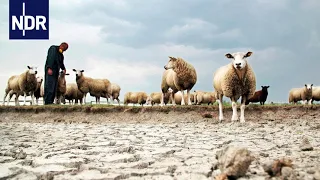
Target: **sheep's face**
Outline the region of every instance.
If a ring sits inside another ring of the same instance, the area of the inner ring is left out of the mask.
[[[175,67],[176,61],[177,59],[173,57],[169,56],[169,60],[167,64],[167,65],[164,66],[165,71],[166,70],[170,69],[174,69]]]
[[[29,74],[35,74],[36,76],[37,72],[37,67],[35,66],[27,66],[29,70],[29,72],[28,70]]]
[[[146,101],[146,105],[150,105],[152,100],[151,96],[148,96]]]
[[[71,75],[68,73],[64,73],[64,71],[60,71],[60,77],[65,77],[67,75]]]
[[[305,88],[310,91],[311,89],[312,91],[313,84],[305,84]]]
[[[267,92],[267,89],[271,86],[261,86],[263,92]]]
[[[37,78],[37,82],[40,83],[44,82],[43,81],[43,77],[42,76],[38,76]]]
[[[225,55],[227,58],[232,59],[233,62],[232,62],[235,69],[241,70],[245,68],[247,64],[247,62],[246,58],[251,56],[252,52],[248,51],[250,52],[245,53],[243,52],[239,52],[231,53],[233,54],[228,53]]]
[[[83,74],[84,70],[79,70],[73,69],[74,73],[75,71],[76,77],[81,77]]]

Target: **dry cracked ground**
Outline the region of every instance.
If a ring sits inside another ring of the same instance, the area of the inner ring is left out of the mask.
[[[75,179],[159,179],[163,180],[170,179],[213,179],[220,171],[217,167],[216,152],[225,146],[232,145],[248,148],[255,157],[248,170],[246,176],[238,179],[268,179],[269,175],[262,169],[262,164],[267,161],[283,157],[289,158],[293,161],[294,169],[298,179],[310,180],[319,179],[320,155],[320,138],[319,134],[320,122],[315,120],[296,120],[271,121],[263,120],[256,122],[248,121],[244,124],[227,122],[221,123],[206,122],[188,123],[80,123],[50,123],[0,122],[0,179],[50,179],[59,180],[66,179],[70,180]],[[301,145],[305,137],[309,140],[314,150],[305,151]]]

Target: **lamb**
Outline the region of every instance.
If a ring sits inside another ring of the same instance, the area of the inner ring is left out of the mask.
[[[128,105],[130,103],[137,104],[135,103],[142,105],[146,103],[148,97],[147,93],[143,92],[127,92],[124,96],[124,105]]]
[[[43,95],[41,95],[41,88],[43,91],[42,87],[43,88],[42,84],[43,80],[43,77],[42,76],[38,76],[37,79],[37,87],[35,93],[34,91],[34,95],[36,99],[36,105],[38,105],[38,101],[40,97],[43,97]]]
[[[78,88],[84,95],[83,100],[84,98],[84,103],[86,103],[86,97],[87,93],[91,93],[89,94],[96,97],[96,103],[99,103],[100,105],[100,97],[110,97],[110,90],[111,88],[109,87],[111,84],[109,80],[105,79],[96,79],[88,77],[85,77],[83,74],[84,70],[79,70],[73,69],[73,70],[76,74],[76,81]]]
[[[188,100],[187,104],[190,105],[192,104],[190,98],[190,90],[193,88],[197,81],[197,74],[195,68],[190,64],[181,58],[179,57],[177,58],[169,56],[169,60],[167,64],[167,65],[164,66],[165,71],[163,73],[161,87],[162,93],[161,104],[159,105],[163,106],[164,104],[164,98],[165,94],[168,90],[170,87],[173,91],[172,95],[173,103],[171,104],[175,105],[176,103],[174,99],[174,94],[179,91],[181,91],[183,97],[184,95],[184,90],[187,90],[187,94]],[[186,103],[182,97],[182,100],[181,105],[185,105]]]
[[[162,93],[163,92],[154,92],[150,94],[147,99],[147,105],[151,104],[153,106],[155,104],[159,104],[161,103]],[[164,98],[164,104],[166,105],[169,101],[172,94],[172,90],[170,89],[165,93]]]
[[[81,105],[83,101],[83,98],[84,94],[79,90],[77,84],[75,83],[67,83],[66,86],[66,91],[63,98],[63,104],[67,103],[65,101],[66,99],[69,100],[69,105],[73,104],[73,100],[75,100],[75,104],[78,104],[78,100],[79,101]]]
[[[24,94],[24,105],[26,105],[26,98],[27,94],[30,94],[32,100],[31,103],[33,106],[34,102],[34,92],[36,91],[37,85],[37,80],[36,76],[37,72],[37,67],[33,66],[27,66],[28,70],[19,75],[15,75],[11,76],[8,80],[6,89],[5,90],[5,94],[3,100],[3,105],[5,104],[5,100],[7,96],[8,95],[12,97],[11,93],[12,94],[15,94],[16,92],[15,105],[19,105],[18,99],[20,94]],[[9,105],[10,99],[8,99],[7,105]]]
[[[246,101],[245,105],[247,105],[251,102],[260,102],[260,105],[264,105],[266,100],[267,100],[268,92],[268,88],[271,86],[262,86],[261,85],[262,89],[255,92],[253,97],[252,97]]]
[[[208,105],[212,104],[213,105],[216,101],[216,92],[209,92],[199,91],[195,91],[194,100],[196,105],[199,105],[203,103],[207,103]]]
[[[300,88],[292,88],[289,92],[289,103],[291,103],[296,104],[298,100],[299,101],[302,100],[302,104],[306,104],[308,102],[309,105],[311,105],[313,90],[312,92],[313,86],[313,84],[305,84],[305,86]]]
[[[320,101],[320,87],[318,86],[316,87],[312,87],[312,97],[311,104],[313,104],[313,101]]]
[[[60,104],[62,99],[65,97],[63,97],[66,92],[66,81],[65,76],[70,74],[68,73],[65,74],[64,71],[61,71],[59,75],[58,80],[56,94],[55,100],[56,104]]]
[[[226,65],[219,68],[214,72],[213,77],[213,86],[217,94],[217,99],[219,106],[219,120],[220,122],[224,119],[223,114],[223,96],[229,97],[231,99],[233,112],[231,120],[236,122],[238,119],[237,110],[237,106],[236,101],[241,97],[241,104],[240,108],[241,112],[240,117],[240,122],[245,122],[244,112],[245,108],[245,102],[253,96],[256,88],[256,79],[254,71],[248,63],[246,59],[252,55],[250,51],[246,53],[242,52],[236,52],[231,54],[229,53],[225,54],[226,58],[232,59],[232,62]]]

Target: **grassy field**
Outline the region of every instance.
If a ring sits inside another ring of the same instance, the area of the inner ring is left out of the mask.
[[[114,112],[136,112],[134,113],[143,112],[162,112],[179,111],[183,112],[192,111],[218,111],[218,104],[210,105],[196,105],[186,106],[188,105],[183,106],[179,105],[175,106],[166,106],[162,107],[158,106],[119,106],[102,104],[100,105],[49,105],[43,106],[45,105],[23,106],[0,106],[0,113],[7,112],[28,112],[32,113],[45,112],[84,112],[91,113]],[[309,105],[277,104],[267,104],[263,105],[257,104],[250,104],[246,106],[246,110],[250,111],[255,110],[269,110],[286,109],[290,110],[291,109],[299,109],[303,108],[317,110],[320,106],[319,104]],[[232,110],[230,103],[224,103],[224,110],[228,111]],[[238,105],[239,108],[239,102]]]

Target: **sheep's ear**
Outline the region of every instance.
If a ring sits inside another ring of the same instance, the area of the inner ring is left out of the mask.
[[[270,86],[267,86],[268,89]]]
[[[251,56],[252,55],[252,51],[251,53],[250,51],[246,53],[244,57],[246,58]]]
[[[262,89],[264,86],[261,86]]]
[[[84,70],[79,71],[82,72],[84,72]]]
[[[310,85],[313,86],[313,84]]]
[[[31,69],[31,67],[29,66],[26,67],[29,69]]]
[[[225,54],[226,57],[230,59],[230,58],[234,58],[233,57],[230,53]]]
[[[67,75],[71,75],[68,73],[64,74]]]
[[[74,72],[76,72],[76,69],[73,69]]]
[[[307,87],[307,84],[305,84],[305,87]]]

